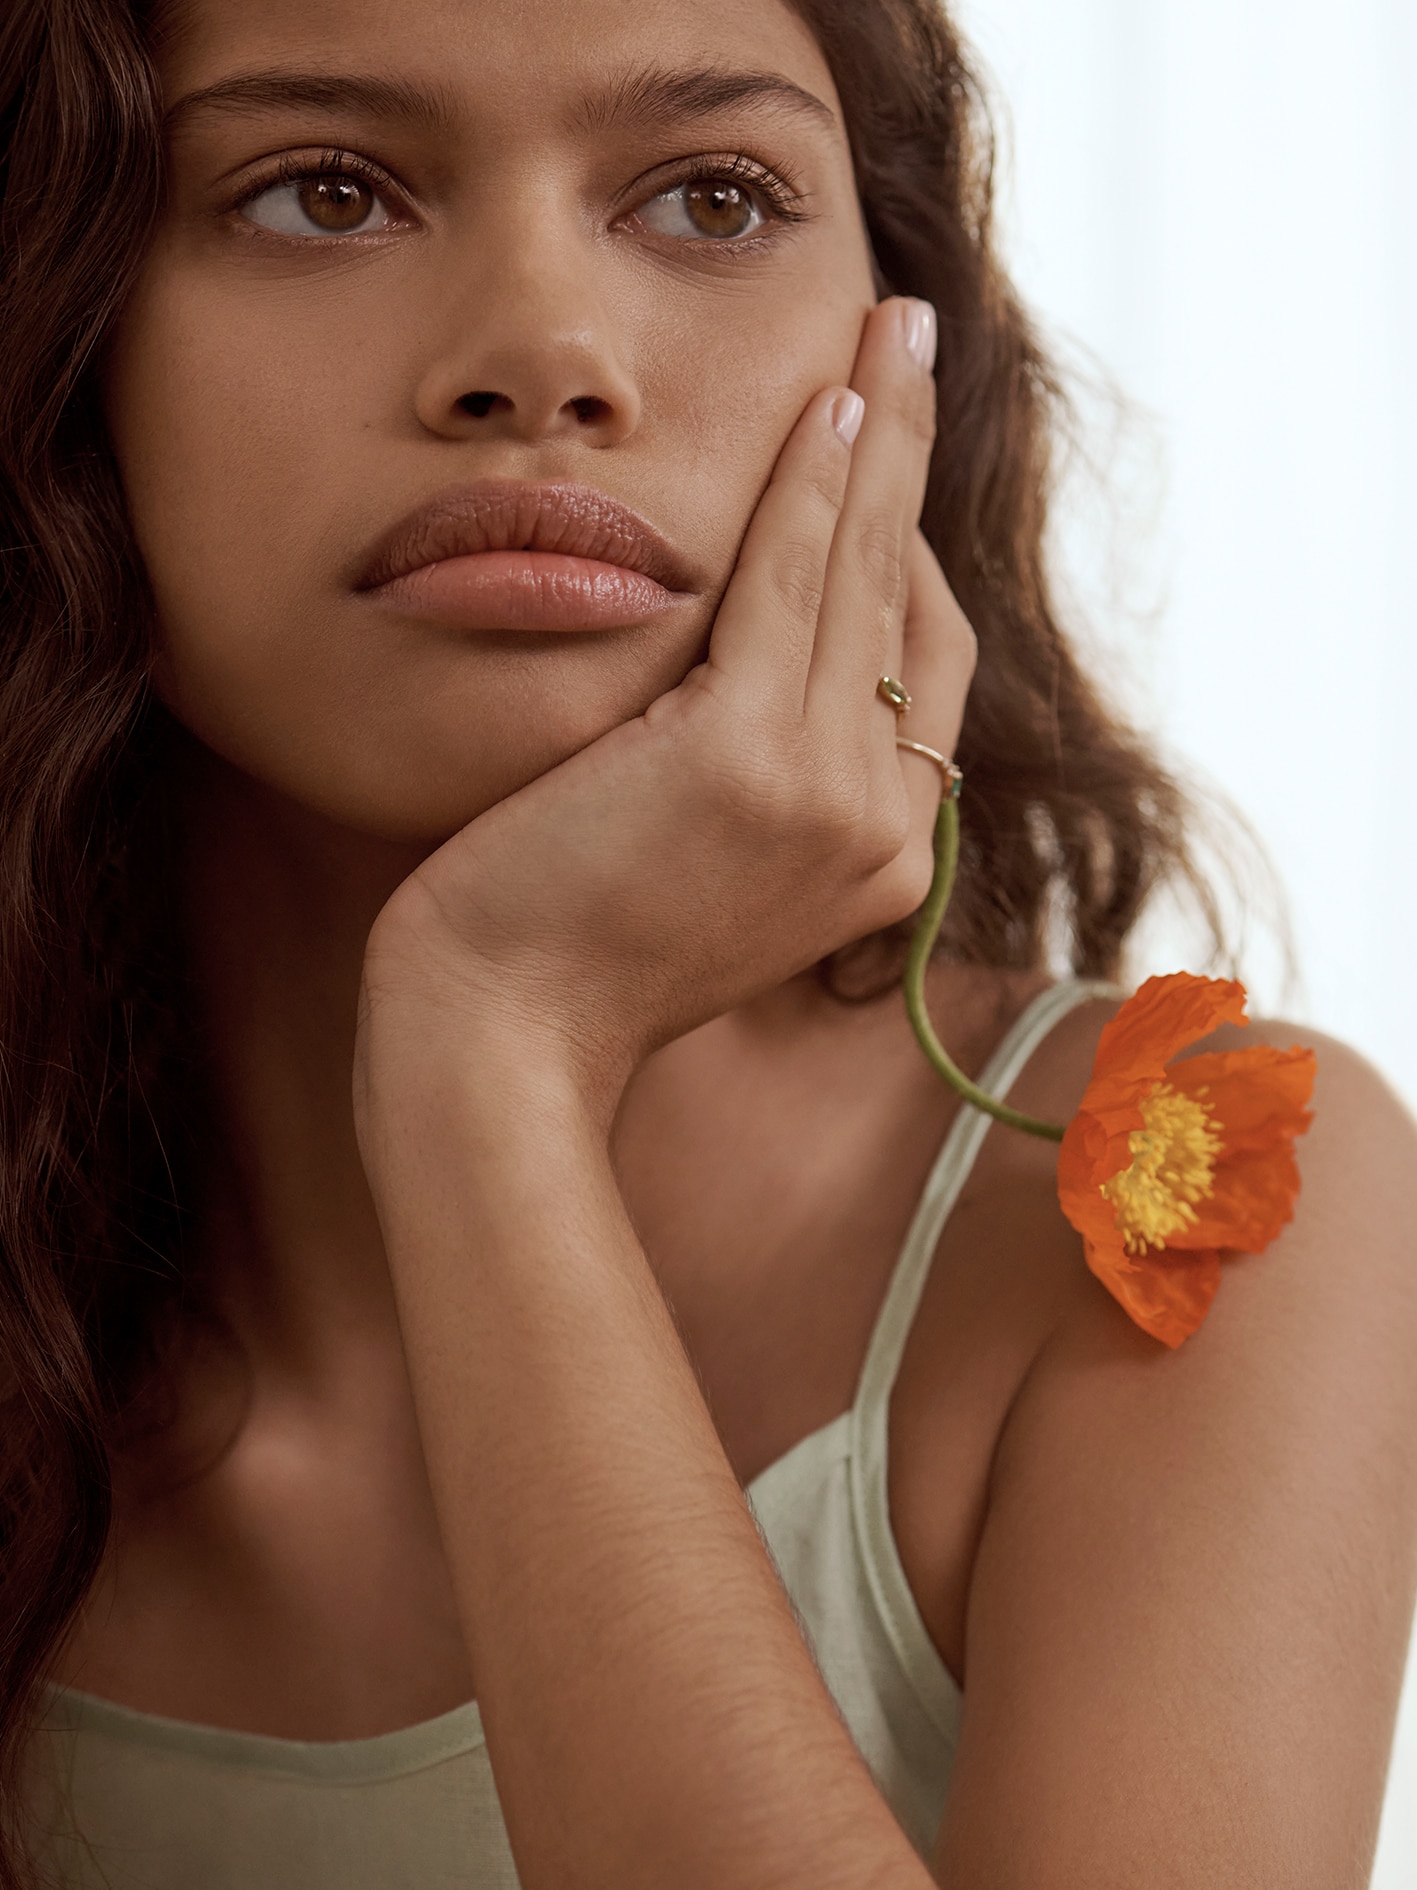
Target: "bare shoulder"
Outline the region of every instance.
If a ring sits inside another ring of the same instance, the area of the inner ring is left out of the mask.
[[[966,1605],[966,1721],[939,1859],[948,1880],[1358,1885],[1371,1852],[1417,1579],[1417,1132],[1383,1078],[1354,1050],[1299,1025],[1267,1019],[1202,1040],[1193,1052],[1306,1045],[1318,1056],[1312,1127],[1297,1145],[1302,1185],[1292,1221],[1262,1254],[1228,1258],[1203,1327],[1173,1352],[1133,1326],[1060,1231],[1046,1267],[1054,1300],[999,1432]],[[1079,1099],[1108,1010],[1090,1005],[1068,1020],[1038,1054],[1019,1091],[1062,1119]],[[1169,1779],[1166,1792],[1137,1791],[1138,1778]],[[1028,1164],[1029,1153],[1004,1148],[1000,1163]]]
[[[1313,1101],[1314,1123],[1297,1148],[1304,1185],[1294,1224],[1295,1244],[1322,1252],[1329,1241],[1341,1240],[1351,1265],[1379,1268],[1392,1266],[1395,1287],[1411,1313],[1417,1310],[1417,1122],[1378,1070],[1353,1047],[1304,1026],[1274,1019],[1261,1019],[1245,1029],[1226,1027],[1197,1049],[1229,1050],[1257,1042],[1283,1048],[1298,1044],[1315,1051],[1317,1071]]]
[[[1040,1244],[1040,1258],[1051,1275],[1051,1313],[1011,1411],[1009,1433],[1026,1436],[1033,1413],[1047,1411],[1050,1425],[1074,1397],[1138,1402],[1132,1417],[1168,1427],[1177,1422],[1176,1400],[1193,1403],[1212,1433],[1231,1419],[1253,1436],[1273,1429],[1278,1448],[1289,1413],[1288,1445],[1298,1467],[1313,1436],[1313,1412],[1322,1407],[1327,1450],[1386,1451],[1406,1467],[1417,1496],[1417,1123],[1382,1075],[1354,1048],[1300,1023],[1266,1017],[1243,1027],[1225,1026],[1192,1045],[1182,1057],[1261,1046],[1310,1048],[1317,1059],[1311,1126],[1295,1147],[1302,1182],[1291,1222],[1262,1254],[1227,1256],[1216,1300],[1202,1329],[1173,1356],[1140,1332],[1080,1263],[1080,1244],[1056,1214],[1056,1238]],[[1100,1002],[1079,1007],[1041,1047],[1018,1087],[1023,1107],[1067,1121],[1086,1088],[1099,1037],[1118,1005]],[[986,1184],[996,1193],[1040,1176],[1044,1164],[1016,1138],[999,1138]]]
[[[1246,1339],[1258,1351],[1303,1343],[1303,1333],[1344,1370],[1358,1365],[1355,1347],[1371,1370],[1387,1358],[1405,1383],[1411,1381],[1412,1346],[1417,1339],[1417,1122],[1379,1071],[1354,1048],[1311,1027],[1282,1019],[1262,1018],[1245,1027],[1225,1026],[1184,1053],[1183,1057],[1264,1045],[1283,1050],[1298,1046],[1314,1051],[1316,1068],[1311,1126],[1295,1147],[1302,1184],[1292,1223],[1263,1256],[1231,1262],[1221,1291],[1244,1279],[1234,1317],[1254,1324]]]
[[[1265,1046],[1312,1049],[1317,1060],[1312,1125],[1296,1146],[1302,1184],[1292,1222],[1264,1253],[1226,1259],[1220,1291],[1204,1330],[1185,1346],[1185,1378],[1209,1371],[1230,1387],[1231,1349],[1257,1368],[1264,1359],[1309,1373],[1360,1374],[1375,1384],[1388,1372],[1399,1403],[1417,1391],[1411,1360],[1417,1347],[1417,1123],[1378,1071],[1353,1048],[1304,1024],[1268,1017],[1242,1027],[1225,1026],[1187,1048],[1183,1056]],[[985,1341],[1015,1417],[1078,1355],[1106,1354],[1147,1364],[1162,1348],[1139,1332],[1085,1265],[1081,1241],[1058,1206],[1056,1145],[994,1126],[942,1237],[903,1367],[902,1405],[944,1406],[961,1380],[960,1349]],[[1028,1114],[1065,1124],[1073,1118],[1087,1089],[1103,1030],[1120,1009],[1120,999],[1101,997],[1080,1003],[1057,1022],[1032,1056],[1009,1095]],[[1203,1392],[1214,1412],[1231,1392]]]
[[[1417,1121],[1376,1067],[1352,1046],[1304,1024],[1273,1018],[1261,1018],[1244,1027],[1224,1026],[1183,1054],[1243,1049],[1259,1043],[1283,1049],[1297,1045],[1311,1049],[1316,1056],[1317,1074],[1314,1101],[1315,1123],[1303,1146],[1324,1149],[1349,1137],[1377,1137],[1376,1146],[1395,1149],[1404,1159],[1391,1178],[1417,1197],[1417,1167],[1410,1158],[1417,1153]]]
[[[1316,1064],[1312,1127],[1296,1146],[1302,1185],[1292,1224],[1264,1256],[1237,1259],[1226,1268],[1226,1294],[1243,1273],[1254,1283],[1242,1291],[1262,1302],[1272,1295],[1323,1325],[1329,1301],[1350,1295],[1361,1279],[1382,1296],[1386,1318],[1417,1323],[1417,1122],[1378,1070],[1354,1048],[1307,1025],[1279,1018],[1262,1018],[1244,1026],[1226,1025],[1190,1046],[1179,1059],[1264,1045],[1283,1050],[1300,1047],[1314,1051]],[[1102,1030],[1120,1008],[1115,1000],[1084,1003],[1062,1020],[1038,1050],[1016,1087],[1015,1098],[1025,1110],[1062,1122],[1071,1119],[1087,1087]],[[1051,1153],[1042,1164],[1020,1137],[995,1136],[983,1178],[1010,1185],[1034,1170],[1052,1175]],[[1075,1248],[1062,1236],[1055,1251],[1060,1264],[1071,1265]],[[1091,1291],[1076,1295],[1076,1310],[1086,1324]],[[1372,1300],[1354,1310],[1359,1317],[1377,1310]]]

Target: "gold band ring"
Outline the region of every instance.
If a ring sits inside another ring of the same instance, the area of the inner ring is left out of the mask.
[[[954,761],[926,745],[897,736],[896,741],[897,748],[915,753],[931,761],[942,773],[945,797],[956,800],[960,798],[964,777],[962,772]]]
[[[912,697],[900,681],[884,673],[878,680],[876,692],[879,697],[890,706],[898,718],[904,717],[912,706]]]

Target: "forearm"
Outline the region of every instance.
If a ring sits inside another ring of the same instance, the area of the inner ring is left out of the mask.
[[[385,1132],[375,1175],[429,1467],[503,1804],[525,1889],[672,1884],[685,1890],[755,1890],[760,1886],[922,1886],[929,1881],[859,1759],[815,1670],[732,1472],[616,1188],[603,1133],[568,1081],[509,1050],[480,1056],[475,1084],[451,1079],[415,1126]]]

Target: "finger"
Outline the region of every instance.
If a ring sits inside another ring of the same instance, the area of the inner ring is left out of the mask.
[[[710,667],[771,698],[780,709],[790,706],[801,712],[831,548],[847,486],[854,443],[862,419],[862,397],[847,388],[827,389],[811,401],[782,449],[771,479],[755,511],[714,624],[707,659]]]
[[[934,314],[926,303],[896,298],[878,308],[867,322],[852,382],[865,398],[866,410],[829,559],[807,686],[808,713],[822,713],[850,726],[897,647],[906,603],[909,550],[923,502],[935,427]]]
[[[901,670],[912,698],[911,709],[890,734],[921,743],[951,760],[958,742],[969,687],[974,673],[976,648],[974,635],[928,542],[918,530],[913,534],[908,556],[908,602],[904,616]],[[898,763],[912,804],[912,832],[927,832],[932,828],[945,781],[939,768],[926,758],[897,748]]]

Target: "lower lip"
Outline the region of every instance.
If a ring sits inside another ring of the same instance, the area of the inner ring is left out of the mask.
[[[377,587],[370,595],[399,612],[459,630],[595,631],[635,625],[670,608],[681,596],[644,574],[604,562],[560,554],[504,550],[454,557],[426,565]]]

